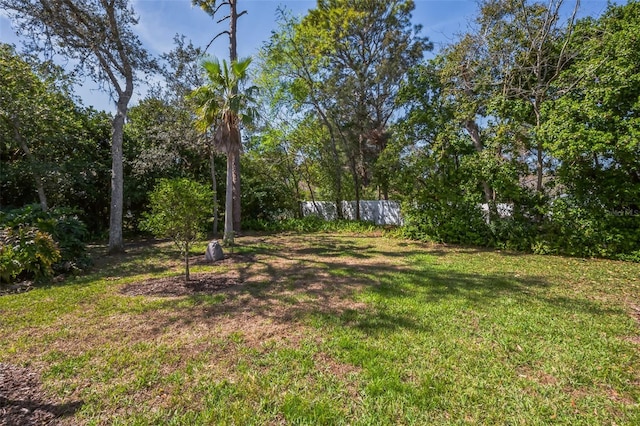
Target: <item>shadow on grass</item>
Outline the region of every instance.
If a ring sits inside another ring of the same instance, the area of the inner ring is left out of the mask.
[[[28,399],[24,400],[16,400],[10,399],[0,396],[0,409],[3,413],[3,417],[0,422],[0,424],[14,425],[41,424],[53,424],[55,418],[59,418],[73,416],[85,404],[81,401],[57,404],[54,404],[41,401]]]
[[[388,258],[409,257],[414,255],[435,254],[430,250],[419,249],[397,252],[391,243],[388,251],[371,245],[348,242],[334,237],[317,235],[304,245],[299,239],[296,244],[281,246],[279,250],[244,249],[249,261],[233,264],[245,284],[224,290],[224,301],[193,295],[186,297],[202,309],[191,311],[182,303],[182,299],[168,299],[162,305],[163,309],[183,311],[189,323],[200,321],[215,324],[218,319],[238,315],[243,315],[273,323],[288,323],[320,315],[326,320],[332,317],[349,326],[355,312],[360,318],[353,324],[364,331],[371,333],[404,328],[425,331],[425,325],[411,310],[403,311],[387,309],[387,304],[407,300],[407,303],[439,304],[449,301],[463,301],[466,307],[478,308],[495,303],[507,297],[523,301],[529,300],[546,305],[561,315],[579,312],[594,315],[605,315],[615,312],[595,302],[577,297],[561,296],[547,290],[551,286],[545,278],[533,276],[523,277],[508,274],[475,274],[440,268],[388,262]],[[373,303],[364,303],[358,294],[371,296]]]
[[[178,249],[169,240],[158,240],[151,238],[140,238],[126,242],[125,252],[112,255],[107,254],[107,245],[94,245],[89,247],[89,251],[93,264],[87,272],[90,274],[98,274],[105,277],[114,276],[125,277],[147,273],[156,273],[163,272],[169,268],[162,265],[167,262],[171,262],[175,260],[180,260],[181,257]],[[153,263],[144,262],[148,259],[154,259]]]

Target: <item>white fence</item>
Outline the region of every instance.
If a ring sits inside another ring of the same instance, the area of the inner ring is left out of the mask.
[[[400,203],[393,201],[377,200],[379,201],[360,201],[360,220],[372,222],[378,225],[403,225],[400,209]],[[319,201],[313,202],[307,201],[302,203],[302,210],[303,216],[314,215],[318,216],[326,220],[333,220],[337,219],[337,212],[335,203],[326,201]],[[344,219],[356,220],[356,201],[342,201],[342,208]]]
[[[377,225],[403,225],[403,221],[400,209],[400,204],[395,201],[388,201],[381,200],[377,201],[360,201],[360,216],[361,220],[375,223]],[[328,221],[337,219],[337,213],[335,203],[326,201],[318,201],[314,202],[306,201],[302,203],[302,212],[303,216],[315,215],[323,219]],[[356,206],[355,201],[343,201],[342,206],[344,218],[354,220],[356,219]],[[513,214],[513,204],[498,203],[496,207],[499,218],[511,217]],[[489,206],[487,203],[477,205],[488,224],[489,222]]]
[[[513,216],[513,211],[514,205],[505,203],[497,203],[496,208],[498,216],[502,219]],[[490,223],[490,209],[489,204],[485,203],[483,204],[479,204],[478,206],[482,212],[484,218],[487,223]]]

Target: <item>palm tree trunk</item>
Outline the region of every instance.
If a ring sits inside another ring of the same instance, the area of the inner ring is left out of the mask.
[[[241,228],[241,193],[240,152],[236,150],[233,155],[233,225],[233,229],[237,232],[239,232]],[[239,135],[239,128],[238,133]]]
[[[224,239],[224,243],[229,246],[233,245],[234,241],[233,216],[233,152],[227,152],[227,164],[226,187],[225,214]]]
[[[217,188],[217,182],[215,166],[215,158],[214,149],[211,145],[210,158],[210,168],[212,181],[213,199],[213,205],[214,203],[213,212],[213,238],[217,240],[218,230],[218,211]]]

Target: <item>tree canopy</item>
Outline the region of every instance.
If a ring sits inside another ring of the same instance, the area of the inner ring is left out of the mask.
[[[18,24],[19,30],[31,38],[31,47],[49,55],[56,54],[78,61],[78,67],[99,82],[105,85],[115,93],[117,110],[112,122],[112,172],[109,241],[109,252],[116,253],[124,250],[122,230],[124,176],[123,171],[123,129],[129,103],[133,94],[136,71],[150,71],[155,69],[155,63],[149,56],[132,29],[137,22],[135,13],[127,0],[95,0],[87,1],[65,0],[26,1],[20,0],[1,0],[0,4]]]
[[[0,1],[30,42],[34,55],[20,54],[12,46],[0,45],[0,122],[2,174],[0,208],[38,202],[43,208],[69,206],[85,210],[80,214],[97,236],[107,227],[105,216],[110,211],[111,249],[121,249],[122,229],[136,233],[158,179],[185,178],[214,187],[209,208],[217,219],[217,198],[225,195],[225,238],[229,243],[239,228],[239,201],[246,226],[301,216],[301,201],[333,201],[341,218],[342,200],[393,199],[403,202],[403,235],[413,238],[549,253],[638,259],[640,255],[640,110],[639,1],[609,5],[602,15],[578,19],[579,1],[482,0],[468,29],[430,55],[433,46],[412,15],[415,5],[411,0],[322,0],[300,17],[280,8],[277,27],[254,59],[237,60],[235,37],[238,1],[192,1],[225,26],[213,36],[230,35],[230,61],[204,59],[205,49],[177,34],[174,46],[160,57],[163,69],[145,52],[134,30],[138,19],[127,0],[78,2],[70,0]],[[53,54],[73,60],[73,64],[110,88],[119,105],[114,116],[84,108],[71,92],[73,80],[51,61]],[[144,71],[152,74],[157,84],[130,108],[134,83]],[[239,190],[239,152],[243,152],[243,181]],[[224,153],[227,157],[227,179],[223,178]],[[118,210],[125,218],[119,225]]]

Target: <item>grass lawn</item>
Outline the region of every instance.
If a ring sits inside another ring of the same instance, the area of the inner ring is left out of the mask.
[[[0,362],[29,368],[40,375],[45,392],[63,403],[79,402],[76,413],[62,420],[63,424],[182,425],[223,424],[354,424],[359,425],[410,424],[547,424],[640,425],[640,264],[531,255],[415,243],[383,238],[378,235],[311,234],[242,237],[232,257],[214,266],[196,259],[192,275],[212,273],[235,284],[218,291],[184,296],[126,295],[122,289],[134,289],[153,279],[182,273],[179,256],[170,244],[137,244],[121,257],[101,258],[92,273],[25,293],[0,297]],[[204,253],[204,241],[193,253]]]

